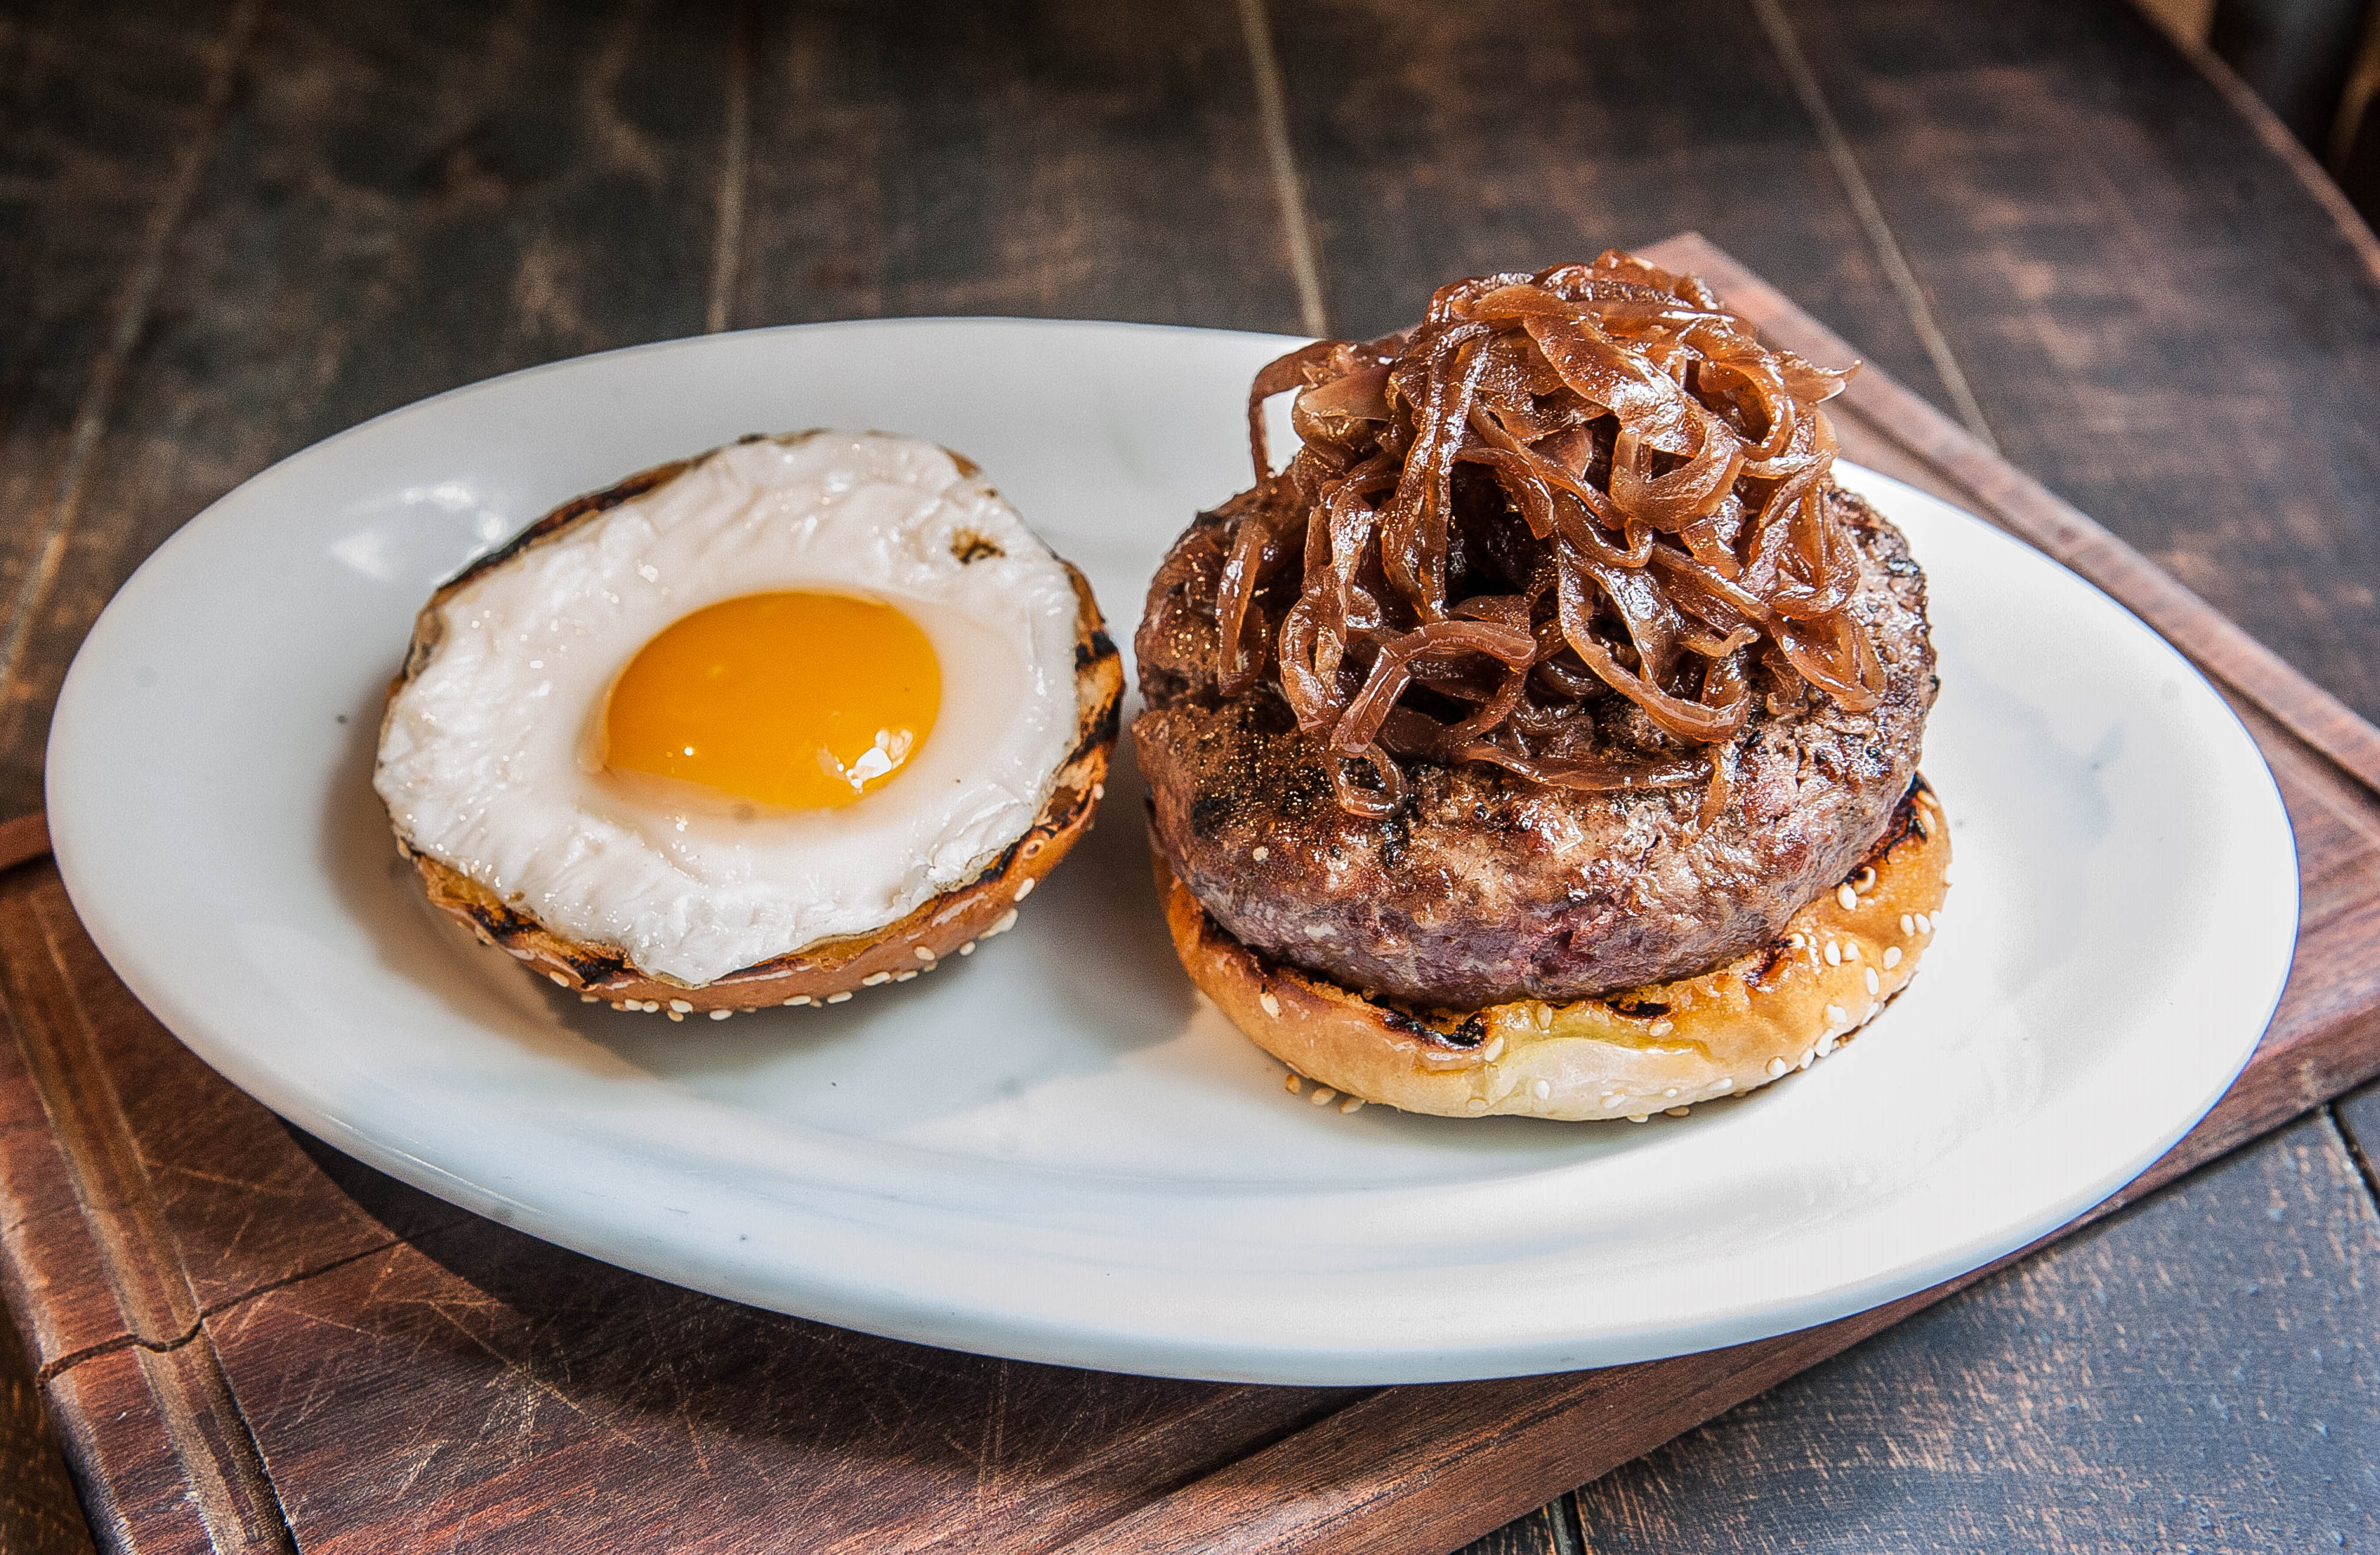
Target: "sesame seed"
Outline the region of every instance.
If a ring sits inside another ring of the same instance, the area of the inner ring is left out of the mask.
[[[735,1012],[729,1009],[722,1008],[709,1012],[709,1017],[714,1021],[722,1021],[730,1017]]]
[[[1796,1066],[1797,1070],[1806,1070],[1811,1064],[1815,1054],[1815,1050],[1803,1054]]]
[[[1888,969],[1897,966],[1902,957],[1902,952],[1898,946],[1886,948],[1883,958],[1883,965]]]
[[[1665,1089],[1662,1093],[1664,1099],[1674,1099],[1679,1093],[1678,1087],[1672,1087]]]
[[[631,1008],[631,1002],[620,1001],[613,1001],[611,1006],[613,1010],[625,1012]]]
[[[1665,1110],[1666,1115],[1676,1117],[1684,1117],[1690,1114],[1690,1107],[1683,1105],[1670,1108]]]
[[[1473,1097],[1466,1103],[1468,1110],[1475,1113],[1486,1112],[1489,1104],[1484,1098]]]
[[[1252,857],[1256,862],[1265,862],[1269,857],[1269,848],[1263,845],[1258,845],[1253,849]]]
[[[1506,1043],[1505,1038],[1500,1034],[1489,1040],[1483,1050],[1482,1056],[1485,1061],[1491,1063],[1500,1057],[1505,1049]]]
[[[1846,962],[1858,962],[1861,958],[1861,952],[1857,941],[1845,941],[1844,945],[1844,955]]]
[[[1916,814],[1915,819],[1922,834],[1930,841],[1934,833],[1934,823],[1931,811],[1920,808]]]
[[[1870,967],[1864,971],[1864,983],[1867,992],[1872,996],[1879,995],[1881,984],[1879,974],[1876,968]]]
[[[1841,949],[1837,942],[1829,941],[1825,947],[1824,958],[1830,966],[1840,965],[1842,960]]]
[[[1825,1014],[1830,1025],[1838,1027],[1848,1026],[1850,1017],[1846,1010],[1841,1006],[1831,1003],[1826,1006]]]
[[[924,945],[917,945],[915,950],[916,956],[921,961],[930,963],[937,959],[936,953],[931,949]]]
[[[1914,915],[1914,922],[1919,932],[1929,935],[1933,932],[1933,925],[1928,915],[1922,913]]]
[[[1042,849],[1042,842],[1037,838],[1027,842],[1022,850],[1023,856],[1029,858],[1038,855]]]
[[[1789,936],[1787,942],[1791,948],[1799,949],[1805,948],[1808,942],[1805,935],[1797,931]]]
[[[1337,1098],[1338,1093],[1331,1087],[1324,1086],[1318,1086],[1308,1098],[1310,1104],[1319,1107],[1327,1105]]]
[[[547,975],[552,982],[558,986],[569,987],[569,979],[565,975],[560,972],[551,972]]]
[[[1339,1110],[1342,1115],[1351,1114],[1366,1105],[1366,1099],[1352,1096],[1345,1099],[1341,1104]]]
[[[1104,800],[1105,791],[1103,783],[1095,782],[1092,787],[1092,796],[1095,802]]]
[[[1293,1073],[1284,1076],[1284,1088],[1290,1095],[1299,1095],[1302,1090],[1301,1077]]]
[[[1856,910],[1858,906],[1858,894],[1848,881],[1838,886],[1837,899],[1840,906],[1847,911]]]
[[[682,1023],[685,1017],[684,1013],[673,1008],[667,1012],[668,1018],[674,1023]]]
[[[1658,1038],[1669,1035],[1676,1029],[1673,1022],[1666,1018],[1655,1020],[1648,1028],[1648,1035]]]
[[[1016,910],[1012,906],[1006,913],[990,927],[984,931],[983,937],[990,937],[1005,932],[1014,928],[1017,918]]]
[[[1853,878],[1852,882],[1856,890],[1861,893],[1866,893],[1874,890],[1877,878],[1876,871],[1872,868],[1864,868]]]
[[[669,1006],[672,1012],[681,1014],[690,1013],[694,1008],[690,1002],[683,1000],[672,1000]]]
[[[641,1009],[648,1013],[659,1013],[662,1007],[658,1002],[652,1001],[642,1002]]]
[[[1607,1108],[1612,1108],[1619,1105],[1626,1099],[1625,1092],[1616,1092],[1604,1095],[1601,1099],[1601,1105]]]
[[[1549,1005],[1539,1004],[1535,1011],[1535,1023],[1539,1031],[1550,1031],[1554,1013]]]
[[[1822,1036],[1815,1050],[1818,1056],[1828,1056],[1834,1051],[1839,1041],[1839,1034],[1830,1032]]]
[[[971,940],[961,945],[959,954],[965,956],[973,954],[977,947],[977,942]]]
[[[1540,1078],[1535,1082],[1532,1088],[1535,1096],[1540,1100],[1549,1099],[1551,1092],[1550,1083],[1547,1079]]]
[[[1642,1124],[1648,1121],[1647,1115],[1641,1113],[1633,1113],[1628,1115],[1628,1121],[1633,1124]]]
[[[1038,883],[1038,879],[1031,877],[1027,877],[1020,882],[1013,899],[1015,903],[1020,903],[1030,895]]]
[[[897,982],[905,982],[915,979],[919,974],[917,970],[903,971],[893,980]]]
[[[883,971],[878,971],[862,979],[862,986],[873,987],[880,986],[892,980],[892,974]]]
[[[594,1003],[600,1002],[599,997],[593,994],[582,993],[580,999],[582,1003]]]
[[[805,1006],[813,1003],[809,995],[796,995],[783,1002],[787,1007]]]
[[[1281,1014],[1281,1005],[1275,994],[1269,990],[1260,990],[1259,1002],[1268,1016],[1278,1018]]]
[[[1914,920],[1911,915],[1903,914],[1899,920],[1899,924],[1901,933],[1905,936],[1913,934],[1915,930]]]
[[[825,1002],[829,1004],[835,1004],[848,1001],[854,996],[850,990],[844,990],[829,996]]]
[[[1766,1072],[1770,1078],[1779,1077],[1789,1070],[1791,1066],[1785,1058],[1780,1056],[1772,1058],[1767,1066]]]
[[[1722,1093],[1731,1091],[1734,1086],[1734,1082],[1731,1076],[1721,1076],[1716,1084],[1716,1089]]]

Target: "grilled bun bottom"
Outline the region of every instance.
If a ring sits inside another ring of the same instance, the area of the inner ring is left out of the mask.
[[[584,942],[561,935],[442,861],[398,844],[421,875],[431,903],[555,985],[615,1007],[665,1013],[674,1019],[700,1011],[720,1015],[768,1006],[839,1003],[861,988],[908,980],[1014,926],[1018,905],[1089,827],[1099,800],[1118,726],[1123,677],[1120,656],[1107,633],[1087,582],[1077,569],[1063,562],[1076,595],[1075,739],[1051,792],[1026,832],[968,883],[932,897],[905,917],[870,934],[822,941],[696,987],[639,971],[615,947]]]
[[[1405,1010],[1259,954],[1221,929],[1157,854],[1156,871],[1177,954],[1193,980],[1251,1039],[1322,1092],[1451,1118],[1503,1114],[1580,1121],[1682,1114],[1691,1104],[1745,1092],[1810,1066],[1869,1021],[1913,976],[1947,893],[1949,833],[1937,799],[1919,777],[1860,869],[1791,915],[1779,937],[1764,949],[1698,976],[1565,1004],[1523,1000],[1469,1012]]]

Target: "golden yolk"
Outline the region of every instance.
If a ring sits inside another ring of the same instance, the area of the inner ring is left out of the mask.
[[[921,747],[937,716],[941,691],[939,663],[926,635],[905,615],[889,605],[842,595],[775,591],[730,599],[692,613],[658,634],[636,655],[614,685],[604,711],[604,765],[686,781],[772,806],[823,809],[850,803],[886,782]]]

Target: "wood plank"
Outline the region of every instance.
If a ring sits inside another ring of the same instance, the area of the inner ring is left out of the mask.
[[[2276,719],[2368,785],[2380,786],[2380,732],[2142,553],[1986,447],[1955,421],[1881,372],[1861,373],[1832,408],[1847,438],[1846,451],[1925,484],[2028,541],[2111,593],[2211,674],[2245,694]],[[1756,275],[1696,234],[1652,245],[1645,253],[1706,276],[1735,307],[1783,345],[1822,360],[1856,359],[1856,352]]]
[[[42,866],[0,877],[0,988],[17,1040],[0,1054],[0,1078],[24,1074],[22,1094],[45,1114],[46,1126],[0,1134],[8,1166],[6,1193],[17,1196],[0,1270],[31,1295],[33,1365],[44,1375],[92,1350],[135,1339],[157,1347],[186,1342],[204,1314],[257,1290],[465,1217],[463,1212],[312,1145],[222,1082],[132,999],[80,929],[54,870]],[[32,1199],[64,1184],[64,1202]]]
[[[1581,1555],[1581,1547],[1567,1498],[1536,1510],[1464,1546],[1456,1555]]]
[[[622,1],[570,10],[430,0],[395,8],[349,1],[267,10],[258,21],[221,129],[227,154],[202,160],[161,262],[139,342],[95,426],[69,540],[33,616],[0,716],[0,801],[9,814],[37,806],[40,756],[53,699],[73,650],[121,579],[171,531],[224,492],[279,457],[375,414],[459,383],[579,352],[701,330],[710,273],[727,19],[716,7],[680,12]],[[89,190],[62,185],[43,229],[121,244],[114,191],[95,177]],[[67,60],[96,65],[108,35],[82,30],[57,44]],[[188,131],[160,125],[144,135],[169,150],[188,141]]]
[[[0,1306],[0,1548],[16,1555],[89,1555],[93,1548],[86,1521],[48,1420],[42,1392],[22,1355],[28,1346],[17,1330],[7,1306]]]
[[[476,1220],[236,1306],[209,1323],[303,1548],[322,1555],[431,1547],[457,1551],[522,1549],[536,1530],[565,1527],[573,1551],[816,1549],[948,1551],[1044,1547],[1306,1422],[1344,1396],[1335,1390],[1244,1387],[1109,1376],[928,1349],[752,1310],[645,1279]]]
[[[1925,395],[1943,394],[1928,356],[1896,299],[1776,55],[1742,5],[1704,0],[1659,7],[1574,6],[1532,0],[1486,6],[1446,6],[1417,0],[1275,0],[1270,10],[1284,79],[1292,144],[1318,224],[1323,289],[1332,332],[1362,338],[1410,324],[1435,286],[1459,276],[1588,259],[1606,247],[1637,247],[1682,228],[1706,232]]]
[[[767,10],[759,32],[743,237],[730,322],[743,325],[873,315],[1005,314],[1115,319],[1295,332],[1299,309],[1277,217],[1238,16],[1228,0],[1160,7],[1116,7],[1091,0],[982,5],[943,0],[891,7],[847,3]]]
[[[52,681],[17,673],[49,604],[50,579],[67,560],[94,453],[92,433],[103,420],[138,343],[138,324],[155,278],[142,270],[183,209],[226,80],[218,54],[238,9],[217,2],[162,12],[137,0],[13,6],[0,30],[0,272],[10,279],[10,305],[0,323],[0,510],[12,517],[0,530],[0,814],[18,815],[40,806],[39,742],[6,730],[46,727]]]
[[[2339,1099],[2332,1111],[2368,1186],[2380,1197],[2380,1084],[2367,1086]]]
[[[2319,1115],[2215,1165],[2041,1257],[2015,1267],[1603,1478],[1579,1494],[1588,1549],[1691,1552],[1806,1551],[2252,1549],[2363,1549],[2380,1537],[2374,1472],[2380,1448],[2380,1221],[2337,1136]]]
[[[127,1347],[98,1355],[49,1381],[43,1389],[47,1406],[57,1425],[91,1533],[107,1555],[213,1555],[212,1538],[190,1490],[189,1477],[132,1351]]]
[[[2368,409],[2380,387],[2380,288],[2370,271],[2372,235],[2308,191],[2296,159],[2243,129],[2240,108],[2128,5],[2047,5],[1913,9],[1884,0],[1835,0],[1801,8],[1803,43],[1905,252],[1928,290],[2004,453],[2367,716],[2380,715],[2380,430]]]

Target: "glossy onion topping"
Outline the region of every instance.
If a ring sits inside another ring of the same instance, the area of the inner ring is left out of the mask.
[[[1819,406],[1851,377],[1768,348],[1701,283],[1611,250],[1591,264],[1460,280],[1438,290],[1419,327],[1369,343],[1318,342],[1276,360],[1254,380],[1247,414],[1257,484],[1224,509],[1232,522],[1219,591],[1219,690],[1231,698],[1274,680],[1305,734],[1326,744],[1341,804],[1353,813],[1390,814],[1403,798],[1397,757],[1495,763],[1536,783],[1592,791],[1727,785],[1725,748],[1750,717],[1755,658],[1772,671],[1772,712],[1815,689],[1854,711],[1875,706],[1883,680],[1875,650],[1848,609],[1857,577],[1851,540],[1823,499],[1837,444]],[[1616,692],[1681,747],[1661,759],[1619,758],[1597,735],[1595,708]],[[1304,445],[1281,473],[1270,469],[1262,419],[1266,400],[1294,389],[1292,419]]]

